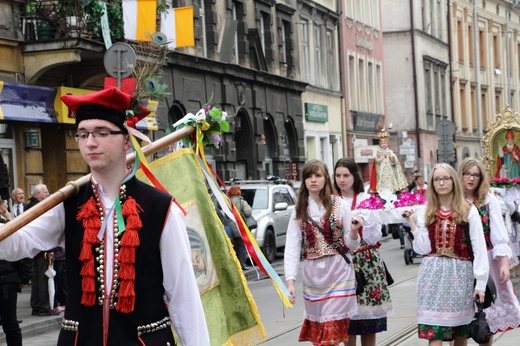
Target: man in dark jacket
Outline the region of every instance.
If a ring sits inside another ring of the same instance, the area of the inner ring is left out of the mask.
[[[17,319],[17,295],[21,290],[22,286],[27,285],[32,275],[32,261],[28,258],[14,262],[9,262],[4,260],[0,260],[0,317],[2,321],[2,327],[6,337],[7,346],[22,346],[22,334]]]
[[[59,315],[59,311],[54,310],[54,304],[51,305],[49,300],[48,281],[49,279],[45,273],[53,259],[54,253],[52,248],[51,250],[38,253],[33,259],[33,272],[30,303],[32,308],[32,315],[44,316],[51,315]],[[49,196],[49,192],[47,186],[44,184],[37,184],[33,189],[32,195],[25,209],[28,210]]]

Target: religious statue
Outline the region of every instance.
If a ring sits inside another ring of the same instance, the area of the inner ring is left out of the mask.
[[[389,190],[392,192],[397,192],[405,189],[408,184],[399,161],[397,157],[389,147],[389,133],[383,129],[378,133],[379,141],[379,145],[380,149],[377,151],[375,160],[376,166],[377,183],[376,188],[377,192],[381,192],[384,190]]]

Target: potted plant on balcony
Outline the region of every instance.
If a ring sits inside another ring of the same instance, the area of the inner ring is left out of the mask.
[[[98,0],[88,0],[85,4],[83,8],[86,20],[86,27],[88,34],[95,38],[101,38],[102,36],[101,19],[105,12],[104,7]],[[124,36],[123,19],[121,1],[116,0],[106,2],[107,11],[110,33],[112,40],[120,41]]]
[[[58,1],[40,1],[36,3],[36,9],[35,11],[37,20],[36,31],[38,40],[49,40],[55,36],[56,29],[55,29],[58,18],[58,13],[56,7]]]

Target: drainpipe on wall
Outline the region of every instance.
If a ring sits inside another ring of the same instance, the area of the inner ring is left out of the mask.
[[[347,83],[344,77],[347,74],[344,71],[345,65],[345,61],[346,49],[343,49],[344,44],[343,39],[343,31],[346,24],[346,20],[345,15],[343,9],[344,5],[344,1],[338,1],[337,4],[338,12],[340,16],[340,25],[338,37],[339,44],[338,45],[339,52],[341,52],[340,57],[340,64],[339,68],[340,80],[340,91],[343,96],[343,99],[341,103],[341,113],[343,116],[341,117],[342,135],[343,157],[349,157],[350,155],[349,149],[352,147],[352,158],[354,158],[354,153],[353,144],[350,143],[349,136],[349,130],[347,127],[350,123],[349,118],[350,120],[350,113],[346,106],[347,92]]]
[[[414,35],[415,27],[414,20],[413,1],[415,0],[410,0],[410,23],[411,27],[410,29],[412,52],[413,74],[414,100],[415,116],[415,128],[417,148],[418,167],[420,171],[422,166],[421,153],[421,142],[420,133],[419,116],[418,101],[417,78],[417,69],[415,49],[415,39]]]
[[[478,31],[479,33],[476,2],[474,0],[473,5],[473,27],[474,53],[475,65],[474,72],[475,70],[476,94],[476,112],[478,132],[479,144],[480,156],[484,155],[483,154],[483,143],[482,116],[481,93],[481,85],[479,76],[480,68],[480,60],[479,47],[480,43],[478,40]]]
[[[448,53],[449,81],[450,103],[450,108],[451,120],[455,123],[454,107],[453,86],[453,63],[452,58],[453,60],[452,47],[452,38],[451,31],[452,33],[451,16],[451,2],[448,0],[447,3],[447,13],[448,35]]]

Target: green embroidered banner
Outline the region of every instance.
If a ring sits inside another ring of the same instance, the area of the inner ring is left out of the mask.
[[[184,209],[187,213],[186,222],[192,253],[193,267],[200,293],[207,321],[211,345],[255,345],[265,341],[266,336],[264,328],[261,322],[257,307],[250,292],[233,249],[232,245],[216,213],[214,205],[209,195],[201,168],[192,149],[182,149],[150,163],[150,167],[154,175]],[[142,172],[138,171],[137,176],[144,181],[148,181]]]

